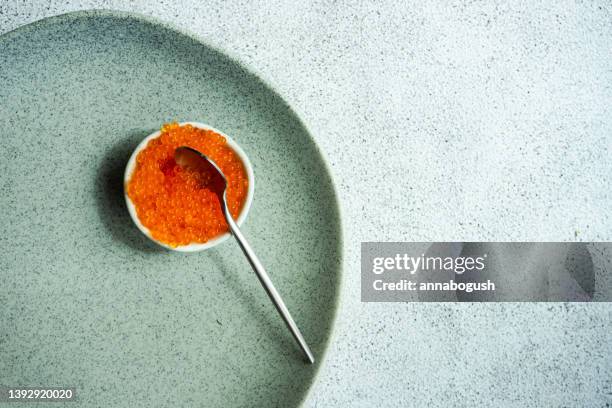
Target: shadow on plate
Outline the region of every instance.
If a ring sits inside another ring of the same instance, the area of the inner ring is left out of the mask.
[[[129,216],[124,197],[123,182],[125,167],[130,156],[135,148],[147,135],[151,134],[154,130],[135,130],[113,146],[104,157],[99,167],[98,176],[96,180],[96,187],[98,211],[103,224],[111,234],[114,240],[119,241],[137,250],[150,253],[161,252],[165,250],[152,242],[139,231]]]
[[[282,321],[280,316],[276,312],[268,313],[268,308],[272,309],[272,303],[266,298],[262,302],[262,297],[250,291],[245,289],[253,286],[242,283],[242,279],[252,279],[257,280],[255,273],[251,270],[245,258],[244,261],[244,270],[237,270],[228,268],[222,254],[216,248],[205,251],[208,257],[215,265],[218,271],[222,274],[224,283],[226,283],[235,294],[235,301],[243,303],[246,309],[250,315],[250,319],[262,326],[261,333],[265,333],[267,338],[265,341],[271,343],[276,343],[280,354],[287,356],[291,355],[301,362],[303,359],[302,355],[292,337]],[[254,289],[264,292],[263,287],[258,287]],[[230,244],[230,241],[223,244],[226,245]],[[252,341],[257,341],[257,339],[252,339]]]

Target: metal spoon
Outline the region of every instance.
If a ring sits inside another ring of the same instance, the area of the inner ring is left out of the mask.
[[[227,181],[223,173],[217,165],[205,155],[198,151],[189,147],[181,146],[175,150],[174,156],[176,163],[182,167],[186,167],[206,172],[212,175],[209,185],[218,196],[226,221],[232,234],[236,239],[238,243],[267,293],[274,305],[286,324],[294,338],[300,347],[309,363],[314,363],[314,357],[311,351],[291,315],[264,268],[238,227],[230,213],[226,199]]]

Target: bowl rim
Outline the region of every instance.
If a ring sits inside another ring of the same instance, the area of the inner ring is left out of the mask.
[[[132,220],[141,232],[148,238],[157,244],[167,249],[179,252],[196,252],[212,248],[227,240],[232,234],[228,231],[204,243],[192,243],[175,247],[169,245],[153,238],[149,229],[143,225],[138,216],[135,206],[127,194],[127,185],[136,167],[136,159],[138,155],[148,144],[151,140],[155,139],[161,135],[162,130],[157,130],[144,138],[136,147],[132,153],[126,165],[123,181],[124,186],[123,191],[128,211]],[[246,219],[252,203],[254,194],[254,177],[252,165],[246,154],[243,150],[233,139],[223,132],[211,126],[201,122],[191,121],[178,122],[179,126],[189,125],[201,129],[213,131],[225,137],[228,144],[240,158],[246,170],[248,182],[247,196],[236,223],[241,226]]]

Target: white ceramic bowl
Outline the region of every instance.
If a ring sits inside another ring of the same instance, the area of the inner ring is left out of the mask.
[[[212,239],[204,243],[193,243],[186,245],[176,247],[172,247],[153,238],[149,230],[143,225],[139,219],[134,205],[128,196],[125,187],[130,179],[135,169],[136,163],[136,158],[140,151],[146,147],[149,141],[160,136],[161,131],[157,131],[143,139],[133,152],[127,164],[124,176],[124,194],[128,210],[132,219],[140,231],[150,239],[156,243],[168,249],[181,252],[192,252],[199,251],[211,248],[223,242],[229,238],[231,234],[227,232]],[[179,125],[186,125],[188,124],[201,129],[211,130],[222,135],[226,138],[228,144],[236,153],[243,163],[246,171],[249,184],[248,185],[247,196],[240,214],[237,220],[237,224],[241,225],[246,218],[252,202],[254,193],[254,178],[252,166],[247,156],[237,143],[228,136],[216,129],[202,123],[196,122],[183,122]]]

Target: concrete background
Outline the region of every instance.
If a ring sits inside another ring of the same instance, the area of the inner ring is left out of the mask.
[[[234,55],[273,84],[310,127],[332,167],[342,205],[346,256],[342,307],[328,357],[307,400],[305,407],[486,406],[533,406],[612,407],[612,306],[608,304],[362,304],[359,299],[359,250],[361,241],[510,240],[611,240],[612,118],[612,5],[607,2],[435,2],[403,2],[162,1],[26,1],[0,0],[0,33],[44,17],[80,9],[105,8],[139,12],[160,18],[197,33],[202,39]]]

